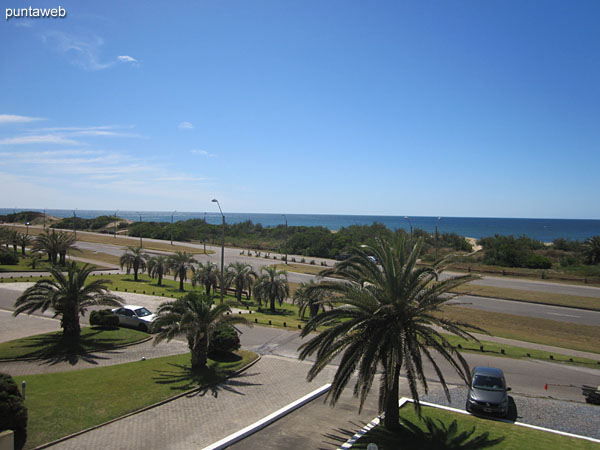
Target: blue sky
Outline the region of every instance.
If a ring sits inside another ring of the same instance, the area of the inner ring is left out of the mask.
[[[596,1],[246,1],[41,1],[4,0],[1,13],[7,8],[62,6],[68,12],[65,19],[10,19],[0,23],[0,184],[4,193],[0,207],[38,208],[207,211],[215,207],[209,200],[218,198],[225,212],[306,213],[503,217],[600,218],[598,166],[600,162],[600,4]]]

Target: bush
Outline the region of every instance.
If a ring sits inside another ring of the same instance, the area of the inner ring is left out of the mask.
[[[238,334],[232,326],[224,326],[216,331],[213,335],[209,345],[209,353],[213,354],[224,353],[229,353],[238,350],[241,346]]]
[[[0,253],[0,264],[5,265],[14,265],[18,264],[19,260],[19,259],[18,255],[17,255],[12,252],[1,250]]]
[[[95,310],[91,312],[89,320],[90,325],[94,326],[98,326],[104,328],[117,328],[119,324],[119,318],[115,315],[114,315],[110,309],[106,309],[102,310]]]
[[[532,254],[528,259],[526,263],[526,268],[539,269],[550,269],[552,266],[552,261],[548,258],[544,256],[536,254]]]
[[[577,257],[573,256],[565,256],[561,258],[560,259],[560,263],[561,267],[567,267],[576,265],[580,263],[580,261]]]
[[[22,397],[17,385],[11,376],[0,372],[0,431],[10,430],[14,431],[14,435],[15,449],[21,450],[25,444],[27,436],[27,426],[28,414]]]

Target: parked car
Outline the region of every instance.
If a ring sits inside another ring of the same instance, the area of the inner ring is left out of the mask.
[[[508,413],[508,406],[509,404],[507,392],[512,389],[506,386],[505,378],[502,369],[477,366],[472,371],[466,405],[467,412],[476,412],[497,415],[505,418]]]
[[[152,322],[156,319],[156,315],[146,308],[141,306],[133,305],[125,305],[121,307],[112,309],[112,311],[119,319],[119,325],[137,328],[142,331],[150,331]]]

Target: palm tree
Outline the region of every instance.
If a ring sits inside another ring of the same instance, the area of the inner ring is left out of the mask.
[[[120,264],[121,270],[125,265],[127,268],[127,272],[129,273],[132,268],[134,271],[134,280],[138,282],[138,271],[145,270],[148,257],[143,251],[142,247],[129,247],[126,251],[120,258]]]
[[[35,251],[39,251],[48,254],[48,260],[54,264],[59,263],[63,265],[65,264],[67,251],[73,247],[75,243],[75,239],[73,235],[65,232],[45,229],[41,234],[36,237],[32,250]]]
[[[287,279],[287,272],[284,270],[278,271],[276,267],[262,266],[261,271],[262,275],[256,280],[254,287],[254,295],[260,302],[263,300],[268,300],[270,304],[270,311],[275,313],[275,301],[277,300],[280,306],[289,294],[289,287]]]
[[[21,246],[22,255],[25,256],[25,251],[27,246],[31,244],[33,240],[31,236],[24,234],[18,233],[16,241],[18,242],[19,246]]]
[[[324,303],[329,297],[329,293],[322,289],[315,289],[313,288],[319,284],[313,280],[301,283],[293,296],[293,302],[299,306],[298,314],[303,319],[307,308],[311,318],[315,317],[319,312],[319,308],[324,311]]]
[[[15,309],[13,316],[23,313],[31,314],[38,310],[44,312],[49,308],[53,310],[56,316],[61,316],[61,324],[64,336],[79,337],[81,330],[78,317],[85,314],[87,307],[101,305],[120,306],[121,302],[119,297],[107,292],[107,286],[111,281],[103,279],[94,280],[86,284],[86,280],[94,267],[87,264],[79,268],[75,262],[71,262],[67,265],[65,274],[56,266],[51,266],[49,270],[53,278],[52,280],[40,280],[33,286],[27,289],[15,302]]]
[[[244,289],[250,290],[257,275],[250,264],[241,262],[233,262],[228,265],[226,276],[229,282],[235,286],[235,294],[237,301],[241,303],[242,293]]]
[[[169,269],[168,260],[167,256],[160,255],[149,258],[147,265],[148,274],[152,278],[158,277],[158,286],[162,286],[162,280],[163,276],[167,273]]]
[[[179,290],[184,292],[184,282],[187,278],[187,271],[193,268],[195,261],[192,255],[185,252],[177,251],[175,254],[170,256],[168,262],[168,266],[170,270],[173,270],[175,280],[179,277],[180,283]]]
[[[410,252],[406,248],[404,235],[391,242],[376,237],[374,245],[351,250],[351,257],[332,268],[321,272],[322,276],[334,276],[342,278],[344,282],[324,281],[311,290],[325,290],[341,295],[340,306],[319,314],[311,319],[300,335],[304,338],[321,326],[325,330],[301,346],[300,360],[316,352],[317,358],[307,377],[311,381],[332,359],[341,354],[342,358],[328,394],[331,404],[335,404],[354,372],[358,370],[354,393],[360,397],[360,408],[362,408],[378,368],[382,367],[379,408],[385,412],[385,428],[397,429],[399,425],[398,392],[401,368],[405,370],[417,411],[420,415],[417,387],[419,382],[427,393],[428,387],[423,364],[424,359],[432,364],[448,398],[449,392],[441,370],[432,354],[432,349],[452,366],[467,384],[470,370],[466,361],[439,331],[441,329],[465,338],[474,338],[465,328],[475,328],[434,315],[450,297],[442,295],[457,286],[477,278],[469,275],[438,281],[438,276],[443,268],[441,260],[432,267],[415,267],[423,242],[420,238]],[[374,256],[379,264],[375,263],[370,255]]]
[[[218,267],[213,262],[208,261],[204,264],[200,264],[196,267],[192,269],[193,273],[191,280],[192,286],[196,286],[198,284],[203,284],[207,295],[211,295],[211,287],[214,292],[214,287],[217,285],[220,274]]]
[[[600,236],[594,236],[586,239],[583,243],[583,247],[584,259],[587,264],[600,264]]]
[[[251,324],[241,315],[227,315],[231,310],[227,304],[220,304],[213,307],[213,300],[209,295],[192,292],[174,301],[161,304],[158,309],[157,316],[152,329],[159,330],[154,340],[154,346],[165,339],[169,341],[178,336],[186,336],[191,353],[192,370],[202,369],[206,367],[208,349],[211,339],[215,332],[223,326],[238,323]]]

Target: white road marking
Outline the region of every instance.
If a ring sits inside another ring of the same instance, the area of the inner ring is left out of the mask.
[[[570,315],[566,314],[554,313],[548,313],[546,314],[552,315],[568,317],[576,318],[580,318],[580,316]]]

